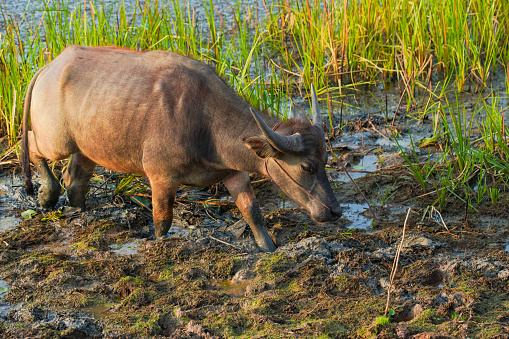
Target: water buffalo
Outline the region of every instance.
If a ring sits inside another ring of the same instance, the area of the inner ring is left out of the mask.
[[[308,210],[315,221],[322,222],[332,220],[341,215],[341,210],[327,179],[324,167],[327,157],[323,130],[316,95],[313,90],[313,124],[303,118],[295,118],[283,123],[274,118],[257,112],[246,103],[205,64],[167,51],[138,52],[111,47],[92,47],[70,46],[49,64],[38,71],[28,87],[24,109],[22,154],[21,161],[27,194],[33,194],[29,161],[33,162],[40,173],[41,181],[38,198],[42,208],[54,208],[62,189],[45,161],[71,158],[64,176],[70,206],[84,208],[87,186],[97,164],[116,171],[148,176],[152,191],[153,218],[156,238],[164,237],[169,229],[173,218],[172,208],[178,186],[182,184],[204,187],[222,181],[230,192],[242,214],[252,230],[258,246],[264,251],[275,251],[275,246],[265,227],[263,218],[251,186],[248,173],[255,172],[269,176],[292,199]],[[31,132],[28,123],[29,114],[31,118]]]

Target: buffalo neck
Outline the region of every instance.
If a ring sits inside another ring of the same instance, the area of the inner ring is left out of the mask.
[[[218,142],[221,146],[222,161],[226,167],[236,170],[241,171],[260,173],[267,175],[266,170],[264,165],[265,159],[260,158],[244,144],[244,138],[263,135],[250,111],[249,106],[244,106],[237,114],[231,115],[226,123],[223,127],[224,133],[220,133],[225,137]],[[260,112],[260,116],[270,128],[274,126],[281,121]],[[278,129],[278,133],[285,132],[285,126],[281,125]]]

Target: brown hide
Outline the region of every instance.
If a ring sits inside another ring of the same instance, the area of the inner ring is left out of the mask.
[[[71,205],[84,208],[86,188],[96,163],[114,171],[147,175],[151,185],[156,237],[164,236],[171,224],[174,197],[179,184],[207,186],[220,181],[224,182],[254,232],[257,243],[265,250],[275,250],[274,245],[267,233],[246,172],[267,173],[292,198],[309,211],[316,221],[328,221],[340,215],[340,209],[325,175],[324,167],[326,160],[325,144],[322,130],[307,120],[296,119],[279,127],[277,133],[289,139],[297,139],[302,148],[297,151],[281,150],[280,143],[263,130],[263,124],[273,127],[279,120],[260,114],[252,113],[248,104],[242,100],[205,64],[170,52],[158,51],[142,53],[110,47],[90,47],[70,46],[36,75],[30,84],[25,105],[23,153],[29,155],[40,171],[42,184],[39,190],[39,201],[43,207],[53,207],[61,190],[45,161],[71,158],[65,180]],[[30,184],[26,155],[21,161],[27,177],[25,186],[29,192]],[[32,132],[27,125],[29,112]]]

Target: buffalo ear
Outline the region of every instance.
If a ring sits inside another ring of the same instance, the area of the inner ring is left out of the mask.
[[[247,137],[243,139],[244,144],[254,152],[255,152],[258,157],[262,158],[266,158],[270,157],[275,158],[279,153],[268,141],[268,140],[263,137],[257,136],[252,137]]]

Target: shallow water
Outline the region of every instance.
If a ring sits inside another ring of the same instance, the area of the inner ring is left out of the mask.
[[[6,293],[9,289],[7,282],[3,280],[0,280],[0,298],[2,298]]]
[[[18,194],[17,190],[21,184],[21,178],[16,176],[15,177],[9,176],[0,176],[0,232],[2,232],[13,229],[17,226],[22,219],[20,215],[10,215],[13,207],[17,207],[20,203]]]
[[[7,305],[2,305],[2,300],[6,293],[8,292],[9,288],[9,287],[6,281],[2,280],[0,280],[0,318],[6,316],[9,311],[13,309],[14,309],[14,307]]]
[[[124,256],[133,255],[137,255],[138,253],[138,249],[140,245],[139,241],[135,241],[131,242],[122,244],[114,244],[109,246],[112,250],[112,252],[118,255]]]
[[[13,216],[0,216],[0,232],[1,232],[16,228],[16,227],[21,220],[21,218]]]
[[[346,228],[353,229],[367,229],[372,227],[372,223],[373,219],[365,217],[362,213],[368,209],[368,204],[360,204],[351,203],[342,205],[343,209],[343,218],[347,219],[352,222]]]
[[[328,171],[329,177],[332,182],[349,182],[350,180],[348,174],[355,180],[364,176],[370,173],[376,171],[379,164],[379,158],[375,155],[366,155],[350,165],[353,167],[348,169],[348,173],[334,171]]]
[[[279,208],[282,209],[292,209],[299,208],[299,205],[292,200],[290,199],[282,199],[279,204]]]
[[[82,312],[90,314],[96,319],[104,319],[109,313],[109,309],[110,307],[106,305],[97,305],[95,306],[87,307],[82,309]]]
[[[224,292],[229,295],[236,297],[241,297],[245,295],[246,290],[247,286],[253,282],[254,281],[250,280],[243,281],[239,283],[234,283],[230,280],[224,280],[226,281],[222,281],[217,284],[223,292]]]
[[[190,233],[190,229],[177,225],[177,222],[173,222],[167,234],[167,237],[175,236],[175,235],[179,236],[180,235],[184,236],[189,234]]]

